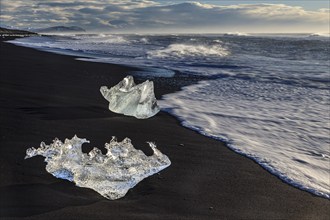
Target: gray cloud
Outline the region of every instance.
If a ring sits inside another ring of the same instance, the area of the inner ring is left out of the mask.
[[[68,2],[56,0],[46,2],[39,0],[19,0],[15,1],[7,0],[1,0],[1,24],[15,26],[19,28],[30,26],[34,28],[41,27],[47,27],[51,25],[76,25],[92,31],[97,30],[103,31],[130,32],[148,31],[153,32],[167,31],[180,32],[223,32],[232,31],[255,32],[288,32],[292,31],[301,32],[329,31],[329,9],[322,9],[318,11],[307,11],[300,7],[294,7],[281,4],[263,4],[219,6],[197,3],[199,2],[166,5],[147,0],[105,0],[99,1],[93,0],[89,1],[77,0],[73,2]]]
[[[78,12],[84,13],[82,14],[87,14],[96,15],[102,13],[104,13],[104,10],[92,8],[82,8],[78,10],[80,11]]]

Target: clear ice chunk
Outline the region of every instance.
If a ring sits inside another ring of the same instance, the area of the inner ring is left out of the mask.
[[[113,111],[113,112],[135,117],[139,119],[144,119],[149,118],[157,114],[160,110],[159,106],[157,105],[157,101],[155,97],[154,91],[154,87],[153,82],[148,80],[140,84],[136,85],[132,76],[126,76],[123,80],[113,87],[112,86],[109,90],[107,86],[101,86],[100,91],[103,96],[109,103],[109,110]]]
[[[122,142],[117,142],[115,137],[108,143],[104,144],[107,150],[107,154],[102,154],[101,149],[95,148],[87,154],[82,152],[81,145],[90,141],[75,136],[71,139],[65,139],[64,143],[56,138],[50,145],[46,145],[43,141],[40,145],[40,148],[30,148],[26,150],[26,155],[25,159],[40,155],[45,157],[46,167],[46,171],[58,178],[65,179],[74,182],[77,186],[82,187],[91,188],[108,199],[113,200],[123,197],[128,191],[145,178],[159,172],[169,166],[171,163],[168,157],[160,152],[156,147],[154,143],[148,142],[154,153],[150,156],[147,156],[140,150],[135,149],[129,138],[125,138]]]

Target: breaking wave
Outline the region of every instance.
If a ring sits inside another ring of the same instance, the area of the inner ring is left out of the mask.
[[[86,43],[95,44],[101,44],[99,43],[106,44],[126,44],[130,42],[122,36],[118,35],[104,34],[99,34],[97,35],[75,35],[73,38],[80,41],[79,42],[79,43],[88,44]]]
[[[309,37],[325,37],[329,38],[330,37],[330,33],[312,33],[314,34],[310,34]]]
[[[189,57],[224,57],[229,55],[230,53],[227,49],[220,45],[202,45],[182,44],[172,44],[167,47],[163,49],[156,50],[150,51],[148,53],[148,57],[151,58],[168,58],[172,57],[176,58]]]

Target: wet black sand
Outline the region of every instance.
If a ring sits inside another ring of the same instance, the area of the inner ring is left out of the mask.
[[[0,169],[0,219],[26,218],[31,219],[330,219],[330,201],[287,185],[252,161],[231,151],[221,142],[208,138],[182,127],[176,119],[163,112],[148,120],[140,120],[111,113],[107,108],[107,103],[98,91],[101,85],[113,86],[134,69],[115,65],[77,61],[72,57],[53,54],[13,45],[0,41]],[[29,147],[38,147],[41,141],[49,143],[56,137],[61,139],[70,138],[75,134],[90,140],[91,144],[85,146],[83,151],[87,152],[95,146],[103,149],[103,144],[115,136],[120,140],[126,137],[131,138],[134,145],[149,154],[152,152],[144,141],[154,141],[162,152],[169,156],[172,162],[171,166],[160,173],[142,181],[123,198],[115,201],[107,200],[92,190],[76,187],[70,182],[58,179],[45,171],[45,164],[42,157],[24,160],[25,150]],[[163,79],[161,84],[155,86],[157,97],[177,89]]]

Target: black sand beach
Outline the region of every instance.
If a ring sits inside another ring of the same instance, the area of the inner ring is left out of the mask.
[[[19,218],[30,219],[330,219],[330,201],[300,190],[286,184],[263,169],[253,161],[231,151],[221,142],[205,137],[195,132],[182,127],[176,119],[163,112],[148,120],[141,120],[111,113],[107,108],[107,101],[101,96],[99,89],[101,85],[113,86],[134,69],[115,65],[78,61],[71,57],[48,53],[4,43],[2,38],[0,45],[0,97],[1,101],[0,112],[0,170],[0,219],[15,219]],[[131,138],[134,145],[148,154],[152,153],[145,141],[154,141],[162,152],[169,156],[172,162],[171,166],[160,173],[143,180],[122,199],[111,201],[104,198],[92,190],[76,187],[70,182],[58,179],[46,172],[42,156],[24,161],[25,150],[30,147],[38,147],[42,140],[49,144],[56,136],[60,139],[70,138],[76,134],[80,137],[85,137],[92,142],[83,148],[86,153],[95,146],[101,148],[115,135],[120,140],[126,137]],[[155,86],[157,97],[174,90],[163,80],[161,86]]]

